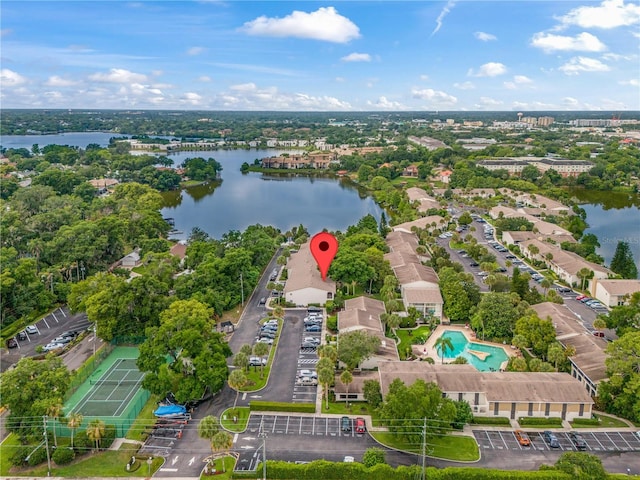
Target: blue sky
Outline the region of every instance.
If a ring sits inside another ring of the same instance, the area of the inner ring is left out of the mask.
[[[1,1],[1,100],[3,108],[165,109],[324,111],[479,110],[535,111],[548,110],[640,110],[640,3],[626,0],[575,1],[340,1],[326,2],[304,1],[158,1]]]

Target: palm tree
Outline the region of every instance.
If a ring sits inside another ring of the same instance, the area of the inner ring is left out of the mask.
[[[200,438],[207,439],[212,443],[214,437],[220,430],[220,423],[218,418],[211,415],[202,418],[197,427],[198,434]],[[213,448],[213,444],[211,444],[212,452],[214,452]]]
[[[546,295],[548,290],[552,285],[552,283],[548,278],[544,278],[540,283],[540,285],[543,289],[544,293],[544,295]]]
[[[348,395],[348,391],[350,383],[353,381],[353,377],[350,371],[348,370],[344,370],[341,375],[340,378],[341,382],[345,385],[346,389],[346,403],[347,407],[349,406]]]
[[[320,361],[317,366],[318,380],[324,387],[325,406],[328,410],[329,391],[330,385],[334,379],[334,369],[331,367],[326,365],[324,366],[320,366]]]
[[[593,322],[593,328],[594,328],[599,332],[600,332],[607,328],[607,325],[605,320],[600,316],[598,316]]]
[[[63,405],[61,400],[58,398],[54,399],[47,409],[47,415],[54,420],[53,427],[54,440],[54,444],[57,448],[57,437],[56,432],[57,428],[57,421],[63,411]]]
[[[214,452],[222,451],[226,451],[230,449],[233,444],[233,438],[229,432],[223,430],[216,433],[211,439],[211,447]],[[226,458],[222,458],[223,472],[226,472],[225,459]]]
[[[337,360],[338,356],[337,350],[334,345],[325,344],[317,349],[317,354],[320,359],[327,358],[331,361],[331,365],[334,365]]]
[[[259,342],[254,345],[253,350],[254,355],[259,357],[263,360],[269,353],[269,346],[265,343]],[[261,361],[261,378],[263,378],[264,366],[264,361]]]
[[[453,343],[449,337],[440,336],[434,343],[435,348],[440,352],[441,361],[443,365],[444,355],[449,351],[453,351],[454,349]]]
[[[281,306],[277,305],[279,306],[274,307],[273,312],[272,310],[273,315],[277,318],[283,318],[284,316],[284,310]]]
[[[243,369],[241,370],[245,371],[248,369],[249,363],[249,358],[245,353],[241,351],[236,354],[233,359],[233,365],[238,368]]]
[[[385,323],[390,329],[394,337],[395,337],[395,330],[399,327],[402,320],[400,316],[396,314],[389,314],[386,319]]]
[[[581,269],[577,272],[577,276],[581,279],[581,289],[584,290],[584,287],[585,281],[593,276],[593,271],[585,267]]]
[[[70,412],[67,418],[67,425],[71,431],[71,449],[74,445],[74,433],[77,428],[79,428],[82,423],[83,419],[83,415],[78,412]]]
[[[230,387],[231,388],[236,391],[236,395],[233,408],[235,410],[239,394],[239,390],[246,385],[248,380],[243,370],[233,370],[229,376],[227,381]]]
[[[100,439],[101,440],[105,433],[105,422],[98,419],[90,421],[87,427],[87,435],[90,440],[94,441],[96,446],[96,450],[99,450]]]

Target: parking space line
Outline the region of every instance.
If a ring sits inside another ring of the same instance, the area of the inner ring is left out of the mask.
[[[59,309],[62,314],[66,319],[67,317],[67,316],[64,311],[60,306]]]
[[[300,419],[299,430],[298,434],[300,435],[302,430],[302,426],[303,422],[301,417]]]
[[[315,419],[317,418],[313,417],[312,418],[312,435],[315,435]]]
[[[545,448],[543,449],[546,450],[550,450],[550,448],[548,444],[546,442],[542,433],[540,432],[538,432],[538,436],[542,442]]]
[[[286,426],[285,429],[285,433],[288,433],[289,426],[290,416],[287,416]]]
[[[606,449],[595,434],[594,432],[590,432],[591,435],[597,442],[602,448],[603,450],[607,450]],[[615,444],[608,435],[607,436],[612,444],[615,446]],[[606,433],[605,434],[606,436]]]
[[[505,446],[506,449],[509,450],[509,448],[502,434],[502,432],[498,432],[498,434],[500,437]]]
[[[57,318],[54,313],[55,312],[51,312],[51,314],[56,322],[56,323],[60,323],[59,322]]]
[[[50,327],[46,320],[46,317],[43,317],[42,320],[45,324],[47,328],[51,328]]]
[[[489,433],[490,432],[486,431],[484,432],[487,438],[492,449],[494,449],[495,448],[491,439],[489,435]]]
[[[621,432],[616,432],[624,442],[629,448],[631,450],[633,450],[633,447],[629,444],[624,436]]]

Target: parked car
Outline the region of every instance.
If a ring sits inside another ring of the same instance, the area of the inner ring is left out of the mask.
[[[21,341],[23,341],[27,340],[27,333],[24,331],[20,331],[17,335],[17,339]]]
[[[59,343],[65,345],[71,342],[73,339],[72,337],[64,336],[61,336],[57,337],[52,340],[52,343]]]
[[[355,462],[355,458],[352,456],[345,456],[343,462],[350,463],[351,463]]]
[[[276,333],[274,332],[268,331],[264,331],[260,333],[260,337],[264,338],[275,339]]]
[[[302,343],[301,344],[301,349],[317,349],[318,345],[316,343],[308,342],[304,342]]]
[[[277,332],[278,328],[279,327],[271,325],[267,325],[260,328],[261,332],[270,332],[275,334]]]
[[[358,434],[364,434],[366,431],[366,424],[364,418],[360,417],[357,417],[355,423],[355,432]]]
[[[300,370],[298,376],[301,377],[317,378],[317,372],[314,370],[302,369],[304,370]]]
[[[514,434],[517,440],[521,446],[530,446],[531,442],[527,434],[522,430],[519,429],[514,431]]]
[[[300,377],[296,382],[297,385],[306,386],[316,386],[318,385],[318,381],[316,378],[308,377]]]
[[[582,435],[576,432],[569,432],[569,436],[576,449],[581,450],[586,450],[587,445],[585,440],[583,439]]]
[[[263,357],[253,356],[251,356],[249,360],[249,365],[252,366],[263,366],[267,364],[267,359]]]
[[[505,258],[511,260],[515,260],[517,257],[515,255],[511,254],[507,255],[506,254]]]
[[[262,337],[257,340],[257,343],[265,343],[269,345],[272,345],[274,342],[274,340],[270,338]]]
[[[51,342],[43,347],[43,350],[47,352],[64,348],[65,345],[58,343]]]
[[[304,337],[303,340],[303,342],[313,343],[317,345],[321,344],[320,343],[320,339],[315,337]]]
[[[264,306],[266,303],[266,297],[261,297],[263,298],[260,298],[259,302],[259,306]]]
[[[476,262],[472,262],[471,264],[470,262],[470,267],[479,267],[479,264]]]
[[[543,438],[550,448],[559,448],[560,444],[556,436],[553,432],[547,430],[543,432]]]
[[[320,332],[321,330],[321,326],[319,325],[310,325],[305,327],[305,331],[308,332]]]
[[[588,296],[586,295],[580,295],[576,297],[575,300],[580,301],[582,301],[584,299],[588,299]]]
[[[35,334],[39,333],[37,327],[34,325],[30,325],[25,328],[26,333],[31,334]]]
[[[572,291],[571,288],[565,287],[557,287],[556,290],[560,293],[570,293]]]
[[[341,430],[344,432],[351,432],[352,426],[350,417],[344,416],[341,419]]]
[[[14,338],[10,338],[6,340],[6,345],[8,349],[16,348],[18,347],[18,343],[16,339]]]

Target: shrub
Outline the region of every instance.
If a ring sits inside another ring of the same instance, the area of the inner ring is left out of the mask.
[[[249,406],[251,411],[275,411],[292,412],[315,413],[315,403],[294,403],[280,402],[258,401],[250,401]]]
[[[47,453],[45,447],[40,447],[31,453],[27,462],[29,466],[36,466],[46,461],[47,459]]]
[[[23,466],[26,462],[26,457],[30,454],[34,447],[32,446],[19,446],[13,453],[10,458],[10,463],[14,466]]]
[[[64,465],[68,464],[75,459],[75,453],[73,449],[65,447],[60,447],[53,452],[52,459],[57,465]]]
[[[326,325],[328,330],[335,332],[338,330],[337,325],[337,316],[332,316],[328,317]]]
[[[76,432],[74,436],[74,449],[79,452],[82,451],[86,451],[94,447],[93,442],[89,439],[87,435],[86,430],[82,430]]]
[[[100,447],[103,449],[108,449],[116,438],[116,426],[112,424],[105,426],[105,432],[100,442]]]
[[[482,417],[478,416],[477,418],[475,415],[471,421],[471,424],[490,425],[510,425],[510,420],[506,417]]]
[[[572,421],[572,424],[577,425],[600,426],[600,420],[596,418],[597,419],[588,418],[590,419],[584,418],[577,418]]]
[[[363,464],[367,467],[372,467],[378,464],[385,464],[385,451],[377,447],[371,447],[366,450],[363,456],[363,461],[362,459]]]
[[[521,417],[518,421],[521,426],[551,425],[556,425],[560,428],[562,425],[562,419],[558,417],[546,417],[542,418],[538,417]]]

